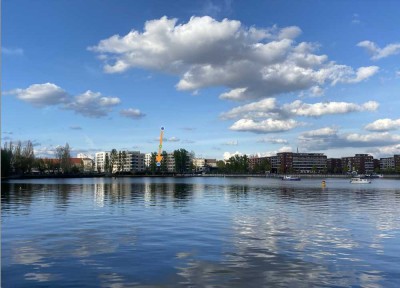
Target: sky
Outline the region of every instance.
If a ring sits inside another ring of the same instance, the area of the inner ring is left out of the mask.
[[[98,151],[121,150],[138,150],[144,153],[157,151],[161,126],[165,127],[163,149],[169,152],[181,148],[194,152],[197,157],[224,159],[235,154],[267,156],[286,151],[316,153],[324,153],[328,158],[352,156],[357,153],[368,153],[378,158],[400,153],[400,1],[234,1],[186,1],[140,0],[136,1],[20,0],[2,0],[1,83],[1,142],[32,141],[36,157],[52,157],[56,147],[68,143],[74,155],[81,153],[92,155]]]

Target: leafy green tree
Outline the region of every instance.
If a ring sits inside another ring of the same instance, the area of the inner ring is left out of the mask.
[[[162,174],[164,174],[168,172],[167,161],[168,163],[168,153],[165,151],[163,151],[162,154],[163,158],[161,162],[160,170]]]
[[[115,164],[117,163],[118,157],[118,153],[116,149],[112,149],[110,155],[110,171],[108,172],[113,172]]]
[[[10,176],[12,173],[12,157],[12,153],[11,142],[9,147],[7,147],[7,143],[5,143],[4,148],[1,149],[1,176],[4,177]]]
[[[157,171],[156,158],[157,153],[156,152],[152,152],[151,155],[150,165],[149,169],[150,167],[150,172],[154,175],[156,172]]]
[[[224,161],[223,160],[219,160],[218,162],[217,160],[217,166],[218,172],[223,173],[224,173],[226,169],[226,165]]]
[[[183,173],[188,172],[188,168],[189,170],[190,166],[188,166],[190,158],[189,153],[187,150],[180,148],[182,149],[175,150],[173,153],[173,154],[175,161],[175,171],[179,173]]]

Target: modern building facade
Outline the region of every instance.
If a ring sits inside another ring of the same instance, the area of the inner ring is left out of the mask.
[[[279,173],[299,173],[303,174],[316,173],[325,173],[327,168],[327,156],[321,153],[300,153],[286,152],[282,152],[277,154],[277,161],[276,165]]]
[[[97,152],[95,155],[95,170],[99,172],[107,172],[107,164],[111,169],[112,173],[121,172],[141,172],[145,170],[145,155],[139,151],[117,151],[117,155],[115,159],[111,159],[111,151],[104,151],[102,152]]]
[[[339,173],[340,175],[343,171],[342,164],[342,159],[338,158],[328,158],[327,161],[327,173],[335,174]]]
[[[345,173],[346,172],[361,174],[370,174],[374,172],[374,161],[373,156],[366,154],[355,154],[355,156],[351,157],[342,157],[342,169]]]

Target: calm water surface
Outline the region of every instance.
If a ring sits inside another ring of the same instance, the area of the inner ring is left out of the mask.
[[[53,179],[21,180],[3,182],[1,187],[2,261],[2,287],[246,287],[399,287],[400,279],[400,180],[377,179],[371,184],[350,184],[347,179],[328,179],[326,188],[321,188],[321,180],[313,179],[287,183],[277,179],[253,178],[200,178],[141,178]]]

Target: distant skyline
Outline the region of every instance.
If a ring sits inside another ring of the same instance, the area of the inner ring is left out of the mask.
[[[55,148],[68,142],[75,156],[78,152],[92,155],[97,151],[122,150],[139,150],[144,153],[157,151],[160,127],[165,126],[164,150],[169,151],[181,148],[196,152],[196,156],[221,159],[236,154],[256,154],[268,156],[284,151],[325,153],[328,158],[350,156],[359,153],[368,153],[377,158],[400,154],[400,34],[400,1],[154,1],[64,1],[3,0],[2,5],[2,89],[1,143],[32,140],[36,157],[51,156]]]

